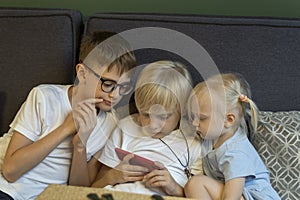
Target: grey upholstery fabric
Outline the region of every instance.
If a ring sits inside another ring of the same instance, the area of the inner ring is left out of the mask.
[[[221,72],[238,72],[244,75],[252,87],[253,97],[257,103],[260,110],[271,111],[279,111],[300,110],[300,92],[299,88],[300,82],[299,76],[300,74],[300,19],[294,19],[265,18],[251,17],[233,17],[188,15],[156,14],[138,14],[98,13],[89,17],[85,26],[85,32],[90,32],[96,30],[109,30],[120,32],[140,27],[163,27],[178,31],[185,34],[194,39],[205,48],[212,58]],[[137,59],[140,65],[160,59],[181,59],[185,64],[190,65],[184,59],[176,57],[169,52],[163,52],[159,50],[147,49],[137,52]],[[201,74],[192,71],[193,78],[197,82],[202,80]]]
[[[80,12],[72,10],[60,9],[44,9],[0,8],[0,42],[1,46],[0,51],[0,70],[0,136],[8,130],[9,125],[31,88],[41,83],[51,83],[64,84],[73,82],[74,68],[77,61],[77,57],[82,24],[82,17]]]

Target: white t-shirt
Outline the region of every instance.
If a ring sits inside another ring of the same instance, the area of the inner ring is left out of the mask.
[[[14,129],[19,132],[32,141],[36,141],[42,138],[62,124],[66,117],[71,111],[71,107],[68,96],[68,90],[71,85],[49,85],[43,84],[32,89],[23,105],[22,105],[13,122],[11,123],[9,132],[6,134],[11,135]],[[15,200],[22,199],[28,200],[36,198],[49,184],[66,184],[68,180],[69,170],[73,151],[72,136],[70,136],[63,141],[41,162],[31,170],[26,173],[16,181],[12,183],[9,183],[0,175],[0,190],[12,196]],[[108,112],[99,112],[97,124],[90,137],[87,143],[87,156],[88,160],[103,147],[116,124],[117,119],[114,113]]]
[[[107,143],[100,157],[100,162],[112,168],[118,165],[120,161],[114,149],[117,147],[154,161],[158,161],[166,167],[174,179],[179,185],[184,186],[188,179],[184,171],[185,167],[181,165],[177,158],[165,144],[158,139],[155,139],[146,134],[141,127],[134,122],[134,121],[131,115],[119,121],[119,126],[115,129]],[[189,167],[193,174],[202,174],[201,150],[200,140],[195,138],[195,134],[192,133],[188,127],[182,127],[182,130],[187,140],[189,152]],[[188,157],[186,141],[178,129],[161,138],[172,149],[183,165],[187,164]],[[157,193],[162,195],[166,194],[162,191],[153,191],[144,186],[143,182],[137,182],[133,183],[118,184],[114,186],[108,186],[105,188],[122,191],[146,194],[153,194]]]

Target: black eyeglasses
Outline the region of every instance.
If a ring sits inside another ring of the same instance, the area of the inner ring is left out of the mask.
[[[110,93],[117,89],[119,86],[119,95],[123,96],[128,94],[132,91],[133,87],[131,83],[122,84],[118,84],[116,81],[102,78],[99,74],[98,74],[92,69],[82,62],[80,63],[82,64],[94,74],[94,76],[98,78],[101,82],[101,88],[103,92]]]

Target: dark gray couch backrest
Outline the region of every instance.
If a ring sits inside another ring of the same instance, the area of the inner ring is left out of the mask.
[[[254,98],[260,110],[277,111],[300,110],[300,81],[299,77],[300,73],[300,19],[294,19],[263,18],[241,17],[204,16],[196,15],[179,15],[157,14],[138,14],[99,13],[89,17],[86,23],[85,32],[89,32],[97,30],[109,30],[119,32],[141,27],[162,27],[178,31],[187,35],[195,40],[205,48],[221,72],[238,72],[242,74],[250,84]],[[156,51],[148,49],[144,53],[137,52],[137,57],[139,65],[161,59],[178,59],[168,52]],[[192,72],[192,76],[196,82],[203,80],[201,74]],[[182,45],[182,48],[189,48]],[[172,41],[175,43],[180,41]],[[182,62],[186,62],[183,58]]]
[[[80,12],[72,10],[56,9],[29,9],[7,8],[0,8],[0,59],[1,76],[0,83],[0,136],[7,131],[12,120],[21,105],[25,100],[31,88],[42,83],[50,83],[65,84],[73,82],[74,68],[76,63],[82,23],[82,17]]]

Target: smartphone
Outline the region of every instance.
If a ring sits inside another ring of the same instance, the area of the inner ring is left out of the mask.
[[[142,166],[147,168],[151,171],[155,169],[159,169],[159,167],[155,165],[154,161],[148,159],[137,155],[130,152],[124,150],[120,148],[115,148],[115,152],[117,153],[119,159],[122,160],[123,160],[124,157],[129,154],[133,154],[135,156],[129,160],[129,163],[133,165],[137,165]]]

